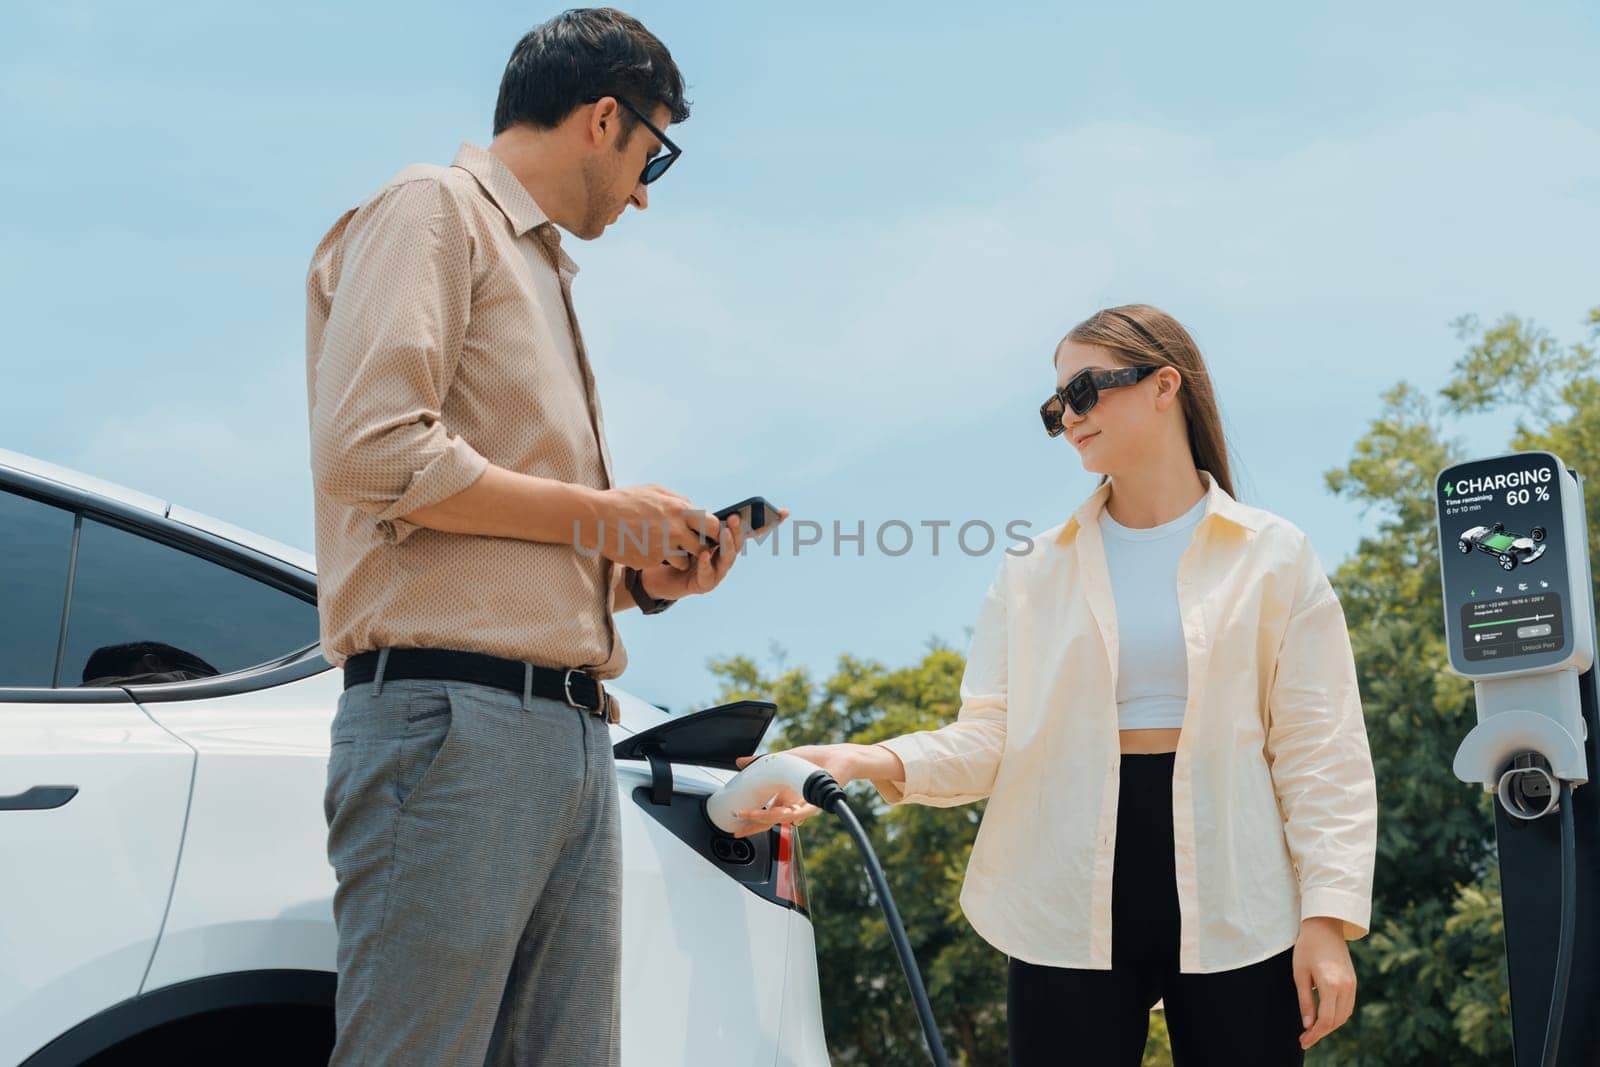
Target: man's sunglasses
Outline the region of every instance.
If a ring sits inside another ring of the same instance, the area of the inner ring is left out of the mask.
[[[1083,369],[1074,375],[1041,405],[1040,414],[1049,437],[1059,436],[1064,430],[1064,413],[1069,406],[1075,414],[1083,415],[1096,405],[1101,390],[1135,384],[1157,370],[1156,365],[1112,370]]]
[[[624,107],[657,138],[666,151],[647,160],[639,179],[642,184],[651,184],[661,176],[681,154],[681,150],[662,130],[657,128],[641,111],[628,101],[620,97],[614,97]],[[604,97],[598,96],[587,98],[586,103],[595,103]]]

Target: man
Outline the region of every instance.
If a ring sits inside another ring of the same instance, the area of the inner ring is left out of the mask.
[[[569,11],[532,30],[516,46],[503,76],[488,149],[463,143],[452,166],[412,165],[335,223],[316,248],[308,276],[307,368],[323,652],[344,671],[325,794],[339,942],[334,1064],[618,1064],[621,869],[618,812],[608,726],[617,719],[602,685],[627,664],[611,613],[636,604],[650,613],[721,583],[743,545],[743,530],[691,510],[687,498],[656,485],[613,488],[600,403],[571,302],[572,262],[555,227],[587,240],[648,199],[647,187],[678,154],[663,128],[688,117],[681,76],[666,48],[631,16],[604,9]]]

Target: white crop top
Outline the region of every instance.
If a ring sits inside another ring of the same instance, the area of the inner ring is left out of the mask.
[[[1118,623],[1119,642],[1116,693],[1119,729],[1181,728],[1183,722],[1187,696],[1187,655],[1176,590],[1178,561],[1191,542],[1193,531],[1204,514],[1206,499],[1203,495],[1189,511],[1165,524],[1143,529],[1126,527],[1112,519],[1107,509],[1101,509],[1100,522]]]

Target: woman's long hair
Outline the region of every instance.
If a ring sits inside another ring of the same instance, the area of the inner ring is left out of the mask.
[[[1181,374],[1180,402],[1186,423],[1191,454],[1196,468],[1206,470],[1230,496],[1235,496],[1226,444],[1212,382],[1199,348],[1187,330],[1175,318],[1150,305],[1130,304],[1100,310],[1071,329],[1065,339],[1108,349],[1129,366],[1174,366]],[[1099,484],[1103,485],[1108,476],[1102,475]]]

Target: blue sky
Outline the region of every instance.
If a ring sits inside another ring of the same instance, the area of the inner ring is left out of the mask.
[[[936,636],[961,647],[999,554],[968,556],[950,544],[963,521],[1059,523],[1095,484],[1067,445],[1039,433],[1035,407],[1053,382],[1048,358],[1061,333],[1101,305],[1139,300],[1173,311],[1201,340],[1220,394],[1240,496],[1304,527],[1330,570],[1373,521],[1324,492],[1321,472],[1346,460],[1384,388],[1401,378],[1436,387],[1461,349],[1448,324],[1459,313],[1530,315],[1569,340],[1600,293],[1594,254],[1600,223],[1600,29],[1592,6],[1475,4],[1205,5],[1136,3],[1029,5],[652,3],[629,6],[670,46],[689,80],[694,117],[672,132],[686,152],[651,198],[597,243],[568,242],[582,269],[575,292],[602,392],[618,481],[666,483],[711,509],[758,492],[821,524],[823,544],[742,561],[719,594],[652,618],[624,615],[629,690],[677,709],[711,699],[708,657],[736,652],[827,670],[840,653],[908,663]],[[19,2],[0,13],[1,287],[10,404],[1,445],[136,487],[312,549],[301,288],[308,254],[330,222],[409,161],[448,162],[462,139],[486,143],[500,71],[518,35],[559,8],[498,4],[112,5]],[[914,527],[913,549],[898,558],[878,552],[871,533],[896,518]],[[864,557],[831,554],[833,521],[869,531]],[[1497,451],[1508,427],[1493,420],[1467,428]],[[936,556],[926,521],[949,520]]]

